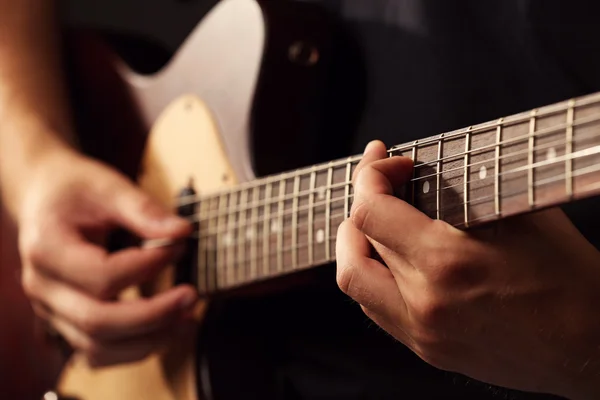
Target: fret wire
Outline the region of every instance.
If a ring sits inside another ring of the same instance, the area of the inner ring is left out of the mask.
[[[530,149],[525,149],[525,150],[507,154],[501,156],[500,159],[506,159],[518,155],[527,153]],[[545,144],[536,146],[536,151],[543,149],[552,147],[556,147],[554,143],[547,143]],[[448,190],[465,184],[462,182],[454,185],[449,185],[441,188],[441,190]],[[500,173],[499,177],[500,176],[506,175],[518,172],[521,172],[522,168],[515,170],[510,170]],[[469,163],[469,168],[474,166],[483,163],[481,162]],[[323,200],[322,202],[316,203],[312,206],[316,206],[326,204]],[[456,168],[443,172],[446,173],[458,169]],[[334,188],[342,185],[332,185],[329,187]],[[580,140],[585,138],[586,136],[582,134]],[[306,209],[306,207],[303,207],[299,210],[302,211]],[[560,145],[564,145],[562,139]],[[471,180],[467,183],[472,183],[473,181]],[[458,167],[462,169],[465,167],[461,166],[462,167]],[[194,217],[197,218],[197,216]]]
[[[217,259],[217,267],[215,277],[216,281],[215,285],[217,289],[222,285],[225,284],[224,272],[223,271],[227,265],[225,259],[224,252],[220,252],[223,247],[221,243],[223,240],[221,235],[217,235],[217,251],[216,255]],[[227,206],[227,201],[228,197],[226,193],[220,196],[218,205],[219,211],[223,208],[224,210]],[[219,232],[222,230],[223,220],[225,220],[225,225],[226,227],[227,215],[224,213],[220,213],[217,224]]]
[[[200,293],[205,293],[208,291],[207,282],[208,256],[209,258],[208,245],[208,241],[211,237],[203,237],[199,236],[198,239],[197,267],[198,272],[196,276],[197,281],[198,289]],[[207,205],[206,201],[199,204],[200,208],[200,220],[206,219],[206,211]],[[200,228],[197,229],[200,231]]]
[[[289,175],[293,176],[297,171],[278,175],[274,175],[244,183],[232,190],[237,190],[258,185],[263,185],[272,182],[276,182]],[[597,104],[600,101],[595,98],[600,98],[600,94],[594,94],[569,101],[575,108]],[[554,115],[568,110],[568,106],[556,108],[556,105],[544,106],[541,112],[538,112],[538,117],[542,117]],[[518,124],[528,120],[530,115],[517,117],[517,115],[505,118],[514,118],[511,120],[504,120],[503,125],[505,127]],[[471,134],[476,133],[494,128],[496,122],[487,122],[472,129]],[[328,168],[330,164],[334,166],[343,165],[347,159],[343,159],[324,164],[313,167],[318,171],[323,171]],[[465,129],[446,133],[445,136],[448,139],[457,137],[466,133]],[[411,150],[413,143],[394,146],[394,151]],[[437,138],[425,138],[420,140],[420,144],[424,145],[436,142]],[[595,122],[599,119],[592,117],[582,119],[581,123]],[[363,155],[351,156],[353,162],[359,162]],[[187,196],[190,202],[198,201],[199,196]],[[537,134],[553,133],[550,127],[548,132],[541,131]],[[310,170],[308,167],[305,171],[308,174]],[[212,194],[218,196],[223,192]],[[574,125],[578,125],[578,121],[574,121]],[[556,129],[566,129],[565,125],[564,127]],[[187,205],[187,203],[182,203],[179,205]],[[453,156],[460,156],[458,154]]]
[[[298,195],[300,188],[300,177],[301,176],[297,175],[294,181],[294,186],[293,190],[294,196],[292,208],[292,243],[297,245],[298,235]],[[292,268],[295,269],[297,268],[298,254],[295,249],[292,253]]]
[[[286,247],[281,250],[282,253],[286,253],[294,251],[294,249],[301,249],[306,248],[310,245],[307,243],[303,243],[296,246],[290,246]],[[342,213],[332,216],[337,222],[338,219],[340,224],[344,217]],[[276,271],[275,274],[279,275],[289,273],[294,271],[292,270],[283,270],[281,271]],[[307,263],[307,262],[299,265],[298,269],[305,267],[312,266],[315,264],[313,263]],[[316,262],[325,263],[332,261],[331,259],[326,259],[324,258]],[[333,235],[326,239],[330,240],[328,241],[336,240],[336,236]],[[234,287],[239,285],[239,283],[234,284],[229,287]],[[276,254],[274,252],[268,255],[271,256]],[[251,260],[244,260],[247,262]],[[252,279],[253,282],[256,279]]]
[[[327,186],[328,188],[326,194],[326,210],[325,233],[325,237],[329,237],[330,233],[330,225],[331,203],[331,194],[332,192],[330,188],[333,182],[333,167],[328,168]],[[331,245],[329,240],[326,240],[325,250],[326,258],[328,261],[331,257]]]
[[[286,179],[280,180],[279,191],[278,221],[277,230],[277,270],[282,272],[283,268],[283,253],[280,251],[283,247],[283,232],[284,206],[284,201],[286,189]]]
[[[183,199],[192,197],[186,201],[180,201],[179,206],[189,205],[194,203],[212,198],[217,197],[224,192],[217,192],[205,197],[195,196],[183,197]],[[567,123],[543,129],[536,132],[536,136],[556,133],[566,129]],[[600,121],[600,116],[591,116],[578,120],[574,120],[572,126],[575,127]],[[529,139],[529,134],[513,138],[503,141],[501,145],[517,144],[521,142]],[[491,144],[470,151],[471,154],[482,151],[488,151],[495,148],[496,144]],[[464,157],[465,153],[459,153],[451,156],[444,157],[441,161],[448,161],[455,158]],[[417,168],[421,168],[429,166],[438,162],[438,160],[434,160],[414,166]],[[333,161],[328,164],[335,166],[343,165],[346,161],[346,158],[342,161]],[[358,163],[363,156],[359,155],[351,158],[353,163]],[[313,166],[318,172],[327,169],[321,166]],[[264,177],[263,180],[258,180],[254,181],[257,186],[266,179]],[[423,176],[418,180],[427,178],[427,176]],[[271,179],[276,182],[276,176]],[[538,118],[542,115],[538,111]],[[449,139],[446,133],[445,139]],[[424,143],[419,142],[421,146]],[[301,195],[307,194],[303,192]],[[504,122],[503,126],[507,125]],[[287,176],[287,174],[280,176]],[[434,174],[429,176],[436,176]]]
[[[593,165],[574,172],[574,176],[579,176],[595,172],[600,172],[600,165]],[[545,179],[544,181],[534,183],[536,187],[538,187],[552,183],[558,182],[566,178],[564,173],[560,175],[552,178]],[[587,191],[596,189],[600,187],[600,182],[595,182],[583,188],[581,192],[583,193]],[[510,192],[505,196],[514,196],[524,194],[527,192],[527,189],[523,190]],[[470,222],[486,219],[494,215],[493,214],[489,214],[477,218]],[[460,225],[453,225],[456,227],[462,226]]]
[[[572,172],[568,176],[576,177],[595,172],[600,172],[600,165],[592,165],[587,167],[581,168]],[[544,185],[556,182],[567,178],[567,173],[563,174],[540,181],[538,186]]]
[[[237,192],[232,192],[229,196],[229,208],[228,216],[227,231],[225,235],[225,241],[229,243],[233,240],[235,230],[237,222],[237,216],[233,209],[235,208],[231,206],[237,203]],[[232,264],[235,260],[235,255],[234,246],[227,245],[227,255],[225,261],[228,267],[226,277],[226,284],[229,284],[235,280],[236,274],[236,270]]]
[[[588,156],[600,153],[600,145],[592,148],[573,153],[571,157],[575,158]],[[563,156],[552,161],[547,161],[535,163],[533,166],[535,168],[543,167],[543,166],[555,164],[563,162],[567,157]],[[476,199],[469,200],[468,204],[472,204],[477,201],[484,199],[490,198],[494,198],[493,194],[492,196],[487,196]],[[341,196],[330,201],[330,205],[334,202],[340,202],[345,200],[344,196]],[[515,172],[515,170],[510,170],[501,173],[500,175],[506,175]],[[458,204],[453,207],[447,209],[452,209],[458,207],[462,207],[463,203]],[[523,168],[519,168],[519,170],[526,170],[524,166]],[[354,194],[349,197],[353,198]],[[504,192],[503,195],[504,198]]]
[[[269,253],[270,253],[270,225],[271,221],[270,212],[271,205],[267,202],[265,202],[263,213],[264,217],[263,218],[263,276],[268,276],[271,269]],[[270,199],[272,196],[272,183],[267,183],[265,191],[265,199]]]
[[[441,186],[441,177],[443,173],[442,168],[442,160],[441,162],[443,152],[443,148],[444,134],[441,134],[438,143],[438,155],[436,183],[436,189],[438,189],[436,192],[436,215],[438,220],[441,219],[441,192],[439,189]]]
[[[258,256],[257,253],[257,246],[258,226],[257,222],[258,216],[258,208],[253,206],[251,213],[251,240],[250,249],[251,257],[252,261],[250,267],[250,274],[252,279],[258,277],[258,270],[256,260]],[[256,203],[259,201],[260,187],[256,187],[252,189],[252,201]]]
[[[558,124],[557,126],[543,129],[536,132],[538,138],[542,135],[558,133],[566,129],[567,124]],[[441,160],[433,160],[416,166],[415,168],[421,168],[435,164],[439,161],[447,162],[452,160],[455,158],[463,158],[465,154],[464,152],[442,158]],[[529,139],[529,132],[525,135],[505,140],[499,144],[505,146],[518,144]],[[573,127],[595,122],[600,122],[600,116],[596,117],[583,118],[580,120],[575,120],[573,123]],[[483,152],[493,150],[498,144],[491,144],[468,151],[471,156],[476,152],[483,151]],[[437,174],[430,174],[430,175],[419,177],[418,180],[434,177]],[[449,140],[447,136],[445,140]],[[561,139],[561,143],[565,142]],[[540,115],[538,112],[538,118]]]
[[[534,163],[533,168],[538,168],[550,165],[556,165],[570,158],[575,159],[592,155],[600,154],[600,145],[599,145],[592,148],[575,152],[572,156],[568,157],[563,156],[559,157],[552,161],[546,161]],[[527,166],[518,168],[500,173],[501,176],[524,171],[529,167]],[[554,177],[546,179],[545,183],[549,182],[550,179],[553,182],[564,179],[562,174]],[[493,198],[493,196],[485,196],[477,199],[471,200],[468,202],[471,204],[476,201],[482,200],[484,199]],[[527,189],[521,191],[512,193],[518,193],[520,194],[525,193],[529,190]],[[540,185],[534,182],[534,186],[538,187],[542,185]],[[502,193],[502,197],[505,198],[507,193]],[[560,179],[556,179],[557,176],[561,177]]]
[[[246,227],[246,216],[247,210],[239,212],[239,217],[236,223],[238,231],[237,236],[242,237],[247,234],[247,230],[241,227]],[[237,255],[236,259],[239,261],[246,259],[245,243],[244,245],[237,245]],[[239,268],[235,270],[237,274],[236,281],[244,280],[246,273],[245,268]],[[248,194],[248,190],[242,190],[241,193],[239,203],[243,204],[247,202]]]
[[[535,134],[536,128],[536,118],[537,110],[533,109],[531,112],[530,122],[529,126],[528,163],[529,166],[533,165],[534,161]],[[535,207],[535,202],[533,182],[534,182],[534,168],[529,168],[527,172],[528,174],[528,203],[531,209]]]
[[[573,138],[574,130],[573,126],[574,118],[574,110],[575,100],[571,99],[568,104],[567,118],[566,139],[566,146],[565,153],[571,154],[573,150]],[[572,159],[568,159],[565,164],[566,186],[566,193],[569,198],[573,198],[573,180],[572,173],[573,163]]]
[[[348,162],[346,165],[346,170],[345,195],[346,199],[345,201],[344,208],[344,212],[347,218],[349,217],[350,209],[350,189],[352,177],[352,164],[350,160],[350,158]]]
[[[546,117],[561,113],[568,110],[567,101],[561,103],[544,106],[538,113],[538,117]],[[298,172],[296,171],[290,172],[279,175],[275,175],[262,178],[253,182],[242,183],[239,187],[244,187],[251,186],[255,184],[265,184],[269,182],[277,182],[282,179],[292,177]],[[600,93],[594,93],[594,94],[583,96],[575,100],[574,107],[583,107],[600,103]],[[505,127],[519,124],[528,121],[530,116],[525,112],[505,117],[503,123]],[[474,134],[495,128],[496,121],[490,121],[473,127],[470,133]],[[461,129],[448,132],[444,135],[448,139],[452,139],[466,135],[466,129]],[[342,165],[347,161],[344,159],[331,162],[325,163],[316,167],[319,172],[327,169],[332,162],[334,166]],[[424,138],[420,140],[420,145],[424,146],[430,144],[437,142],[437,135],[436,137]],[[412,143],[393,146],[394,151],[402,151],[412,149]],[[352,160],[357,161],[363,155],[355,155]],[[306,168],[306,174],[310,172],[310,168]]]
[[[309,241],[308,254],[309,262],[312,263],[314,258],[314,241],[313,237],[314,227],[314,191],[316,184],[316,171],[312,171],[310,179],[310,189],[308,210],[309,214],[308,221],[308,243]]]
[[[501,148],[500,144],[502,140],[502,123],[503,119],[501,118],[498,122],[496,137],[495,167],[495,182],[494,186],[495,208],[495,213],[498,217],[501,215],[500,196],[500,168]]]
[[[577,156],[564,158],[562,157],[554,161],[550,162],[539,162],[534,164],[534,168],[537,168],[549,165],[556,165],[564,161],[565,159],[570,158],[574,159],[587,156],[596,154],[600,154],[600,145],[594,147],[595,151],[593,153],[589,153],[581,151],[582,154]],[[556,182],[565,179],[566,174],[561,174],[550,178],[546,179],[540,182],[534,182],[534,186],[537,187],[543,186],[545,184]],[[503,198],[514,195],[527,193],[528,189],[527,189],[505,193],[502,194]],[[486,200],[494,196],[484,196],[470,201],[471,204],[476,201]],[[511,170],[500,174],[502,175],[509,172],[511,173],[515,170]],[[586,171],[582,173],[597,172],[597,171]],[[578,176],[577,172],[572,175]],[[580,170],[581,171],[585,171],[585,168]],[[574,154],[580,153],[579,151]],[[600,169],[599,165],[598,172]]]
[[[551,161],[547,160],[538,162],[533,164],[533,168],[538,168],[550,165],[556,165],[559,163],[564,162],[567,158],[575,159],[592,155],[600,154],[600,145],[591,148],[575,152],[570,157],[562,156],[555,159]],[[500,173],[501,176],[525,171],[530,167],[528,166],[526,167],[521,167],[511,170]],[[493,196],[486,196],[478,199],[490,198],[493,198]],[[503,198],[506,197],[505,193],[502,193]],[[526,190],[518,193],[526,193],[527,189]],[[535,187],[539,186],[534,182]],[[477,199],[468,202],[471,203]]]
[[[206,252],[207,265],[206,276],[206,282],[207,290],[216,289],[217,287],[215,278],[218,267],[218,255],[217,251],[218,243],[218,237],[215,235],[208,235],[207,240],[211,242],[210,251]],[[216,226],[216,230],[219,228],[218,223],[218,218],[211,217],[207,219],[208,224],[207,224],[209,231]],[[200,235],[202,228],[203,224],[199,220],[198,226]],[[214,201],[205,201],[209,206],[209,210]],[[217,201],[217,210],[220,204]],[[211,259],[212,265],[211,264],[207,261]]]
[[[464,222],[465,226],[469,227],[469,209],[468,205],[469,197],[469,154],[471,137],[469,132],[471,128],[470,126],[468,131],[465,137],[465,145],[464,168],[464,174],[463,178],[464,184],[463,194],[464,204]]]
[[[553,147],[565,145],[565,140],[561,139],[553,142],[546,143],[541,145],[536,145],[535,150],[536,151]],[[514,151],[501,156],[500,159],[505,159],[529,153],[529,148],[524,150]],[[427,175],[417,178],[416,181],[425,180],[437,176],[437,174],[433,174]],[[587,135],[581,135],[580,139],[586,139],[593,138],[597,135],[593,132]],[[488,162],[488,160],[484,160],[482,161],[474,162],[469,165],[469,167],[473,167]],[[444,173],[455,172],[453,171],[461,170],[465,167],[462,166],[458,167],[444,171]]]
[[[343,188],[348,182],[340,182],[338,183],[333,183],[329,186],[326,186],[322,188],[315,188],[312,192],[314,194],[318,194],[319,190],[329,188],[333,190]],[[239,209],[239,211],[249,210],[256,207],[261,207],[265,205],[265,201],[257,203],[252,203],[248,204],[244,207]],[[310,196],[311,192],[310,190],[306,190],[298,193],[298,197]],[[280,199],[281,198],[277,197],[270,200],[267,204],[275,204],[279,203]],[[286,195],[283,200],[293,200],[294,196],[292,195]],[[238,211],[237,207],[234,211]]]
[[[537,188],[545,185],[563,180],[565,175],[563,174],[533,183]],[[575,176],[580,176],[584,174],[600,171],[600,165],[594,165],[592,166],[586,167],[576,171],[572,174]],[[494,195],[486,195],[474,199],[470,199],[468,204],[474,204],[480,202],[494,202]],[[508,197],[527,193],[527,189],[521,189],[511,192],[503,193],[503,197]],[[343,217],[344,213],[331,214],[329,219]],[[317,219],[314,222],[326,221],[328,218],[324,217],[323,218]],[[452,207],[463,207],[463,203],[459,204]],[[299,224],[300,227],[308,226],[307,222],[306,224]],[[475,218],[469,221],[472,222],[477,220]],[[464,223],[459,223],[460,227],[464,225]],[[340,196],[339,201],[343,200]],[[490,216],[495,214],[489,214]],[[274,252],[269,254],[275,254]]]
[[[414,167],[413,167],[411,183],[411,204],[415,206],[415,195],[416,191],[415,187],[416,177],[416,173],[417,151],[417,147],[419,143],[418,139],[414,143],[411,151],[412,153],[411,157],[412,157]]]
[[[323,205],[324,207],[327,203],[326,199],[325,201],[315,202],[313,204],[313,208],[319,206]],[[339,196],[341,197],[334,198],[330,201],[333,202],[340,202],[345,200],[345,196]],[[300,206],[302,207],[298,207],[298,211],[300,212],[305,211],[309,209],[308,206]],[[278,218],[278,214],[274,214],[268,218],[272,222],[277,222],[273,220],[273,218],[277,219]],[[283,216],[287,216],[291,215],[291,211],[284,211]],[[267,220],[267,217],[263,217],[263,219],[258,218],[258,222],[264,222]],[[226,232],[227,230],[226,229],[222,232]]]
[[[600,171],[600,165],[593,165],[574,172],[575,176],[579,176],[588,173],[596,172]],[[541,182],[536,182],[535,185],[539,187],[551,183],[558,182],[564,179],[564,174],[560,176],[547,179]],[[507,193],[506,196],[508,197],[527,193],[527,189],[523,190],[519,190]],[[480,201],[493,201],[493,196],[484,196],[479,198],[471,200],[471,202]],[[337,219],[339,218],[343,220],[345,214],[341,213],[331,215],[329,219]],[[487,218],[496,215],[494,214],[488,214],[488,215],[474,219],[470,221],[471,223],[475,221],[479,220],[483,218]],[[464,223],[457,224],[451,225],[457,227],[465,225]],[[320,221],[325,221],[327,218],[321,218]],[[282,252],[285,252],[287,248],[283,248]],[[332,236],[330,236],[330,240],[335,238]],[[272,255],[276,253],[270,253]],[[245,262],[249,262],[246,259]]]
[[[576,177],[587,173],[598,172],[600,171],[600,165],[592,165],[573,172]],[[535,185],[540,186],[551,183],[558,182],[564,179],[564,174],[559,177],[548,178],[542,182],[536,182]],[[496,216],[492,213],[471,220],[470,223]],[[339,223],[344,219],[344,214],[340,213],[339,214],[331,215],[330,219],[340,220]],[[506,195],[511,196],[527,193],[527,189],[524,190],[514,191]],[[308,243],[297,244],[296,248],[302,248],[308,246]],[[282,252],[287,252],[291,251],[292,247],[287,247],[282,249]],[[598,186],[599,183],[595,182],[587,186],[594,188]],[[458,227],[463,226],[462,222],[457,224],[451,224],[451,226]],[[328,240],[335,240],[336,236],[330,236]],[[492,196],[484,196],[490,200],[488,201],[493,201]],[[306,263],[302,266],[309,266],[315,263]],[[331,260],[322,259],[321,262],[326,262]],[[584,187],[584,191],[590,190],[585,188]]]

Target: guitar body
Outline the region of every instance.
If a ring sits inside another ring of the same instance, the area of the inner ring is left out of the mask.
[[[332,38],[327,15],[310,5],[248,0],[223,0],[206,16],[164,68],[151,76],[138,75],[116,56],[104,42],[90,32],[70,32],[66,42],[73,100],[83,151],[114,166],[139,183],[142,188],[164,204],[176,209],[177,195],[191,180],[197,193],[208,193],[254,178],[257,170],[296,168],[317,160],[309,158],[315,145],[302,133],[315,128],[322,98],[320,89],[325,78]],[[211,399],[208,364],[202,362],[201,339],[204,313],[210,305],[208,299],[198,306],[198,332],[141,362],[93,370],[76,357],[61,358],[57,348],[47,345],[43,333],[35,343],[32,329],[35,319],[15,277],[18,271],[17,232],[8,220],[2,219],[2,284],[12,290],[0,292],[4,304],[17,300],[23,311],[6,338],[0,348],[16,349],[1,360],[22,360],[25,348],[32,350],[34,361],[22,367],[21,376],[32,376],[27,388],[2,388],[0,392],[19,398],[41,398],[45,390],[53,389],[62,396],[85,400],[176,400]],[[195,265],[189,263],[170,267],[150,286],[128,290],[123,296],[150,295],[173,285],[177,275],[192,283]],[[255,144],[265,137],[284,138],[295,151],[258,160],[252,158]],[[13,333],[30,340],[26,343],[16,343]]]

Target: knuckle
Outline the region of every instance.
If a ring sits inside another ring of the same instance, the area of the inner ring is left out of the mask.
[[[455,281],[457,276],[459,276],[466,267],[464,260],[463,252],[450,248],[443,244],[436,244],[435,247],[426,250],[421,257],[423,257],[425,262],[425,270],[428,271],[428,279],[435,284],[444,284]]]
[[[342,266],[339,262],[338,265],[336,277],[337,284],[341,291],[347,295],[349,295],[349,290],[351,286],[353,278],[354,272],[352,267],[346,264]]]
[[[370,207],[369,203],[363,200],[358,200],[353,208],[351,218],[353,224],[359,231],[363,231],[367,224],[370,212]]]
[[[449,313],[449,308],[447,304],[436,296],[429,295],[431,296],[423,296],[416,304],[413,302],[412,307],[412,311],[417,322],[423,327],[430,329],[438,329],[443,328],[447,320]]]
[[[336,277],[337,284],[341,291],[362,305],[364,303],[367,296],[360,288],[361,286],[357,283],[361,280],[362,269],[353,263],[346,263],[343,268],[339,268]]]

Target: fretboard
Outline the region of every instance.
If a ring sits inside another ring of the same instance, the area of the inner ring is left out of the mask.
[[[458,228],[465,229],[510,216],[595,195],[600,189],[600,93],[560,103],[444,134],[393,147],[389,151],[390,156],[404,156],[412,158],[415,164],[413,178],[406,185],[404,199],[433,219],[441,219]],[[360,159],[360,155],[260,179],[240,185],[232,189],[197,199],[198,239],[198,290],[203,294],[230,289],[335,261],[336,228],[349,216],[353,198],[351,176]]]

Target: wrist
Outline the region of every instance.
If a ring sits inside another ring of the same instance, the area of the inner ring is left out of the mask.
[[[47,124],[35,117],[29,116],[18,116],[14,114],[0,123],[0,194],[9,212],[14,216],[17,211],[15,206],[21,204],[28,185],[35,181],[34,177],[41,170],[47,167],[54,160],[77,152],[74,144],[67,136],[54,130]]]

